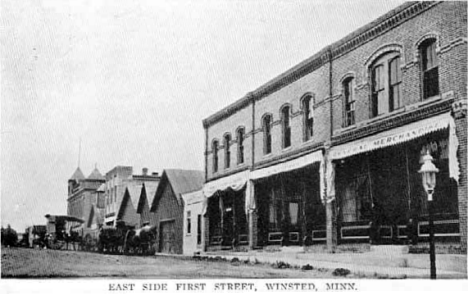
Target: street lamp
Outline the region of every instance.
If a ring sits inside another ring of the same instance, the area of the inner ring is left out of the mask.
[[[432,205],[433,195],[432,197],[436,184],[436,173],[440,172],[433,163],[433,158],[427,150],[427,154],[422,158],[423,164],[418,172],[422,174],[422,182],[423,186],[428,198],[429,220],[430,258],[430,279],[436,279],[435,251],[434,236],[433,213],[433,203]]]

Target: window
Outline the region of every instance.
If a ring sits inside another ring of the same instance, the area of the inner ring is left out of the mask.
[[[213,162],[213,171],[214,173],[218,171],[218,148],[219,150],[218,143],[219,145],[218,141],[214,140],[212,144]]]
[[[308,141],[313,135],[313,108],[312,101],[311,97],[305,97],[302,102],[303,113],[303,117],[304,141]]]
[[[390,93],[390,110],[392,111],[401,107],[402,106],[400,86],[401,82],[400,59],[399,57],[396,57],[391,60],[390,61],[389,65],[390,71],[390,79],[389,83]]]
[[[262,124],[264,136],[264,154],[270,154],[271,152],[271,117],[272,116],[268,115],[263,118]]]
[[[354,79],[352,78],[347,78],[343,83],[344,97],[345,113],[344,126],[350,126],[355,124],[355,107],[354,86],[353,88],[354,83]]]
[[[237,143],[238,149],[237,151],[238,155],[237,160],[238,158],[237,163],[240,164],[244,163],[244,142],[245,132],[243,128],[239,128],[237,132]]]
[[[286,106],[288,107],[284,107],[281,111],[282,118],[282,122],[283,148],[286,148],[291,146],[291,137],[290,118],[290,107]]]
[[[191,211],[187,211],[187,234],[191,234]]]
[[[438,67],[438,63],[436,51],[436,44],[435,39],[430,39],[423,42],[420,48],[421,52],[420,52],[422,59],[422,67],[423,97],[424,99],[435,96],[439,94]]]
[[[227,134],[226,136],[225,134],[224,141],[225,159],[225,167],[226,169],[230,167],[230,151],[231,139],[231,135]]]
[[[201,214],[198,214],[197,219],[197,245],[200,245],[202,242],[202,218]]]
[[[399,53],[390,53],[385,55],[376,61],[373,66],[371,71],[372,79],[372,115],[373,117],[387,113],[399,108],[402,106],[401,101],[401,95],[400,91],[401,77],[400,60]]]

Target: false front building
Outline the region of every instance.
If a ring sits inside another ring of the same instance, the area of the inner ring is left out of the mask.
[[[408,2],[331,45],[222,110],[204,120],[205,138],[205,183],[203,191],[207,201],[205,224],[207,249],[246,246],[252,248],[271,245],[304,245],[326,242],[331,251],[335,245],[350,242],[363,242],[399,244],[426,240],[428,235],[428,204],[418,171],[422,163],[421,156],[429,152],[439,170],[434,196],[436,238],[442,241],[455,242],[466,252],[467,227],[466,176],[466,42],[466,2]]]

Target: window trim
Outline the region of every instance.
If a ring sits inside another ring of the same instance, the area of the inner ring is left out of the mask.
[[[373,59],[373,62],[369,65],[368,72],[369,81],[370,87],[369,96],[370,94],[369,105],[369,118],[373,119],[377,117],[386,115],[395,111],[404,106],[400,104],[399,108],[391,110],[390,103],[390,62],[396,59],[396,58],[400,58],[400,75],[402,75],[401,70],[402,52],[398,50],[386,50],[380,55]],[[376,92],[374,89],[375,85],[374,80],[374,71],[378,66],[382,66],[383,81],[384,88]],[[374,94],[382,91],[386,96],[386,101],[388,108],[386,112],[379,113],[378,105],[378,101],[379,97]],[[400,86],[402,82],[402,78],[399,84]]]
[[[211,146],[212,148],[212,171],[213,173],[217,173],[219,170],[219,153],[218,155],[219,147],[219,141],[216,139],[215,138],[212,142]]]
[[[230,148],[232,144],[232,137],[230,133],[227,133],[223,135],[224,155],[224,169],[229,169],[231,166],[231,155]]]
[[[236,130],[237,150],[237,165],[240,165],[245,163],[245,156],[244,152],[245,148],[244,144],[245,138],[245,128],[241,126]],[[242,136],[242,141],[241,139]]]
[[[281,134],[282,140],[282,149],[286,149],[292,146],[292,128],[291,130],[292,106],[289,104],[285,104],[287,105],[283,105],[280,109],[281,117],[281,122],[282,130]],[[286,139],[287,131],[289,134],[289,145],[286,146]],[[285,117],[287,113],[287,123],[288,125],[286,127]]]
[[[428,35],[423,38],[418,43],[417,51],[418,49],[419,62],[420,78],[420,82],[421,102],[437,96],[440,95],[440,78],[439,67],[440,65],[438,53],[438,40],[437,36]],[[426,73],[431,71],[435,69],[437,70],[437,93],[434,95],[426,95],[426,88],[425,90],[426,85],[424,82]],[[437,66],[433,66],[429,68],[424,69],[425,65],[424,64],[425,49],[432,45],[433,45],[434,51],[434,56],[436,57],[436,61]]]
[[[310,94],[305,94],[301,99],[302,116],[303,138],[303,142],[308,142],[312,138],[314,134],[313,130],[314,124],[314,112],[312,109],[312,113],[308,113],[311,108],[313,109],[314,101],[314,96]],[[308,107],[305,106],[306,102],[308,105]]]
[[[263,155],[268,155],[272,153],[272,147],[271,130],[273,122],[273,118],[272,114],[267,113],[269,114],[264,114],[262,118],[262,122],[263,142]],[[266,131],[268,125],[268,133],[268,135]],[[266,122],[267,118],[268,120],[268,124]]]
[[[342,80],[343,98],[343,127],[347,127],[352,126],[356,124],[355,116],[356,110],[356,103],[355,88],[354,83],[355,85],[355,80],[354,76],[349,76]],[[354,106],[352,110],[352,117],[353,117],[353,123],[348,123],[348,114],[351,110],[349,111],[347,109],[348,104],[352,104]],[[349,92],[351,93],[352,101],[348,102],[348,98],[346,95],[346,88],[347,84],[349,88]]]

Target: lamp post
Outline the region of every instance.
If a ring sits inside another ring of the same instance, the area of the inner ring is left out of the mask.
[[[422,182],[423,186],[428,198],[429,220],[430,261],[430,279],[436,279],[435,251],[434,236],[433,213],[433,203],[432,205],[433,198],[433,194],[436,184],[436,173],[440,171],[433,163],[433,158],[427,150],[427,154],[422,158],[423,162],[421,168],[418,172],[422,174]]]

